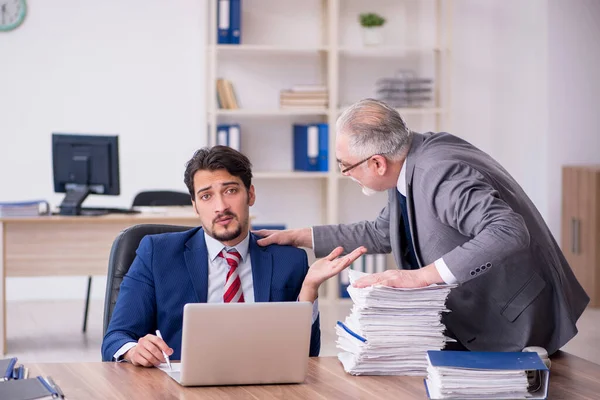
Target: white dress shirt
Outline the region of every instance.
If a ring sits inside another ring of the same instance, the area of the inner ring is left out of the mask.
[[[223,303],[224,290],[227,274],[230,268],[225,259],[218,256],[223,249],[236,251],[240,254],[241,258],[237,268],[240,279],[245,302],[250,303],[254,303],[254,293],[252,271],[251,260],[249,252],[249,247],[250,233],[238,245],[231,247],[227,247],[217,240],[208,235],[204,231],[204,236],[208,253],[208,280],[207,303]],[[137,344],[137,342],[128,342],[121,347],[114,355],[115,360],[120,360],[120,357]],[[319,312],[317,299],[313,304],[312,323],[316,322]],[[276,264],[273,268],[277,268]]]

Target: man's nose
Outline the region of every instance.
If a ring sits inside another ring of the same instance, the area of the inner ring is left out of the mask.
[[[219,195],[217,195],[215,200],[215,213],[221,213],[225,211],[229,208],[229,206],[227,202],[223,196]]]

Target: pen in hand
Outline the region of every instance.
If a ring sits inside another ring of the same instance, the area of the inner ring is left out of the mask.
[[[172,370],[172,369],[169,357],[164,351],[162,351],[163,355],[170,370]],[[158,337],[164,341],[161,334],[159,330],[156,330],[156,333],[157,337]]]

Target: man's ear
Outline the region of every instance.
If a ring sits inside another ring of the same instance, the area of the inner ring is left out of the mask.
[[[381,176],[385,175],[388,166],[387,165],[387,159],[384,157],[380,155],[374,155],[372,159],[376,168],[376,173]]]
[[[248,190],[248,204],[249,206],[253,206],[255,202],[255,189],[253,185],[252,184]]]

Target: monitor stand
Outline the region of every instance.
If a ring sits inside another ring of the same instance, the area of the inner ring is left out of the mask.
[[[91,192],[89,187],[87,185],[84,185],[68,189],[64,198],[60,206],[60,215],[81,215],[82,210],[81,206],[83,202]]]

